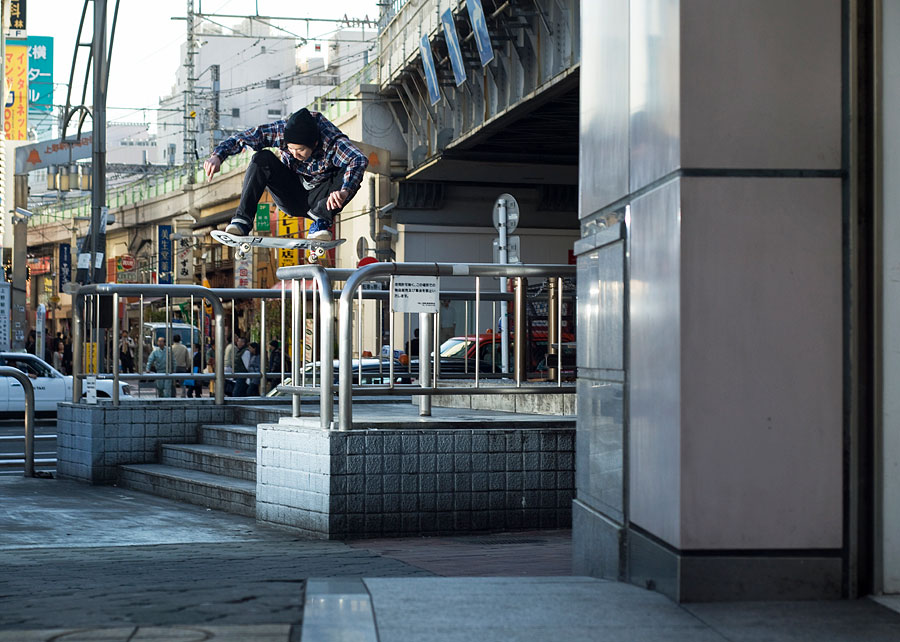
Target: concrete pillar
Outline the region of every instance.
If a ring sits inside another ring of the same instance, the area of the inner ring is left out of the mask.
[[[624,227],[585,237],[576,244],[579,268],[579,399],[577,495],[573,517],[576,571],[618,578],[660,590],[678,601],[841,597],[843,582],[843,306],[842,5],[838,0],[746,3],[739,0],[614,0],[582,3],[583,42],[581,84],[581,218],[586,234],[621,213]]]

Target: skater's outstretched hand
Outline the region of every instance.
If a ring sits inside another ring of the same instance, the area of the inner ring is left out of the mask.
[[[219,171],[221,166],[221,159],[217,155],[213,154],[204,163],[204,169],[208,182],[212,179],[213,175]]]
[[[330,193],[327,199],[326,207],[330,210],[337,210],[341,208],[349,195],[348,190],[342,190],[336,191]]]

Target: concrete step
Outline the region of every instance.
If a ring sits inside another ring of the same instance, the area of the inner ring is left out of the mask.
[[[256,481],[256,452],[206,444],[169,444],[162,445],[160,463],[166,465],[252,481]]]
[[[252,481],[159,464],[134,464],[119,466],[119,484],[124,487],[235,514],[254,517],[256,513],[256,483]]]
[[[199,439],[200,443],[208,445],[221,446],[226,448],[256,452],[257,445],[256,438],[257,431],[255,426],[232,424],[202,424],[199,431]]]

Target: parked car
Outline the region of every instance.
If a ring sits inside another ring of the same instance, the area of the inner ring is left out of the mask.
[[[442,377],[446,374],[456,374],[464,372],[475,373],[475,358],[479,360],[479,369],[481,373],[501,372],[502,354],[501,334],[488,332],[484,334],[452,337],[446,340],[440,347]],[[547,377],[547,362],[548,352],[546,333],[533,332],[526,356],[527,377],[542,379]],[[563,358],[563,379],[573,379],[575,375],[576,349],[574,338],[564,333],[562,346]],[[514,358],[515,335],[511,334],[509,341],[509,365],[511,371],[514,367]],[[417,370],[417,360],[413,360],[413,364]]]
[[[55,413],[59,402],[72,400],[73,377],[62,374],[37,356],[28,353],[2,352],[0,356],[0,365],[15,367],[28,375],[32,382],[35,400],[35,412],[48,413]],[[21,383],[10,377],[0,377],[0,413],[24,413],[25,409],[24,392]],[[113,382],[109,380],[97,380],[97,398],[112,398]],[[120,382],[119,387],[120,397],[130,397],[130,388],[127,384]]]

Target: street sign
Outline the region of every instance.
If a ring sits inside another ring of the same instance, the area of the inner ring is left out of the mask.
[[[360,260],[364,258],[368,255],[369,247],[366,237],[362,236],[358,239],[356,250],[357,256]]]
[[[92,133],[82,133],[80,137],[64,144],[60,139],[54,139],[17,147],[15,151],[15,174],[21,174],[55,165],[67,165],[76,160],[88,158],[92,156]]]
[[[135,256],[128,254],[126,254],[119,257],[120,264],[123,271],[126,271],[134,269],[136,263]]]
[[[520,237],[517,235],[507,236],[507,264],[513,264],[520,263]],[[493,247],[493,263],[500,263],[500,238],[495,238],[492,243]]]
[[[437,311],[439,303],[439,277],[415,276],[394,276],[394,290],[393,311],[407,313],[433,313]]]
[[[508,234],[514,232],[517,226],[519,219],[519,207],[515,198],[507,192],[499,196],[494,205],[493,212],[493,225],[499,232],[500,226],[500,201],[506,200],[506,225]]]

